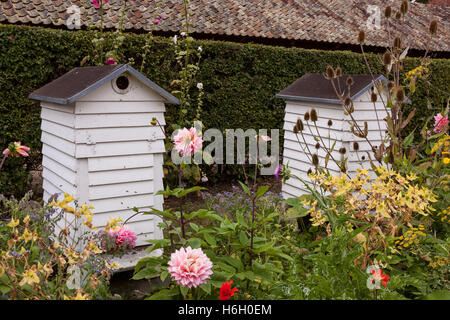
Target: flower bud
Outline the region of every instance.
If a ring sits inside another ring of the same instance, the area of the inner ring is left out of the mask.
[[[320,144],[318,141],[315,146],[316,149],[319,149],[320,148]]]
[[[353,148],[356,152],[357,151],[359,150],[359,146],[358,142],[355,141],[353,144]]]
[[[388,20],[390,18],[392,13],[392,9],[391,6],[387,6],[385,9],[385,16]]]
[[[352,86],[354,83],[354,81],[352,77],[350,76],[349,76],[346,81],[347,86]]]
[[[331,119],[327,121],[329,122],[327,124],[330,128],[333,124],[333,121]]]
[[[359,32],[358,39],[358,43],[363,44],[365,40],[365,34],[364,30],[360,30]]]
[[[437,20],[433,20],[430,24],[429,31],[432,35],[436,34],[438,25]]]
[[[318,116],[317,112],[313,107],[310,112],[311,120],[314,122],[318,121]]]

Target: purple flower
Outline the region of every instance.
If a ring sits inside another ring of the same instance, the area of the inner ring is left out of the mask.
[[[106,64],[111,65],[115,63],[115,59],[113,58],[109,58],[106,60]]]
[[[279,180],[280,176],[282,170],[282,166],[280,165],[278,165],[276,169],[274,174],[277,180],[278,178]]]
[[[155,25],[158,25],[159,21],[159,19],[156,19],[154,22]]]

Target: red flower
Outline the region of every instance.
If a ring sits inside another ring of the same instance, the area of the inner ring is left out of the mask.
[[[372,283],[375,283],[376,280],[382,281],[381,282],[387,289],[387,284],[390,279],[388,274],[383,274],[381,269],[377,269],[379,270],[372,270],[371,272],[373,276]]]
[[[236,292],[240,291],[236,288],[231,289],[231,286],[233,282],[233,280],[232,280],[230,281],[223,283],[220,289],[220,293],[219,298],[221,300],[229,300],[231,296],[233,296],[235,293]]]

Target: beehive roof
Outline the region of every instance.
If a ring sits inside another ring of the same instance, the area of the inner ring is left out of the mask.
[[[341,103],[331,82],[322,74],[305,74],[300,78],[277,94],[276,97],[288,100],[329,103],[336,104],[341,104]],[[352,77],[354,82],[350,89],[350,97],[354,100],[368,90],[373,86],[373,80],[378,81],[378,80],[387,81],[385,77],[381,75],[374,75],[374,78],[370,75],[352,75],[344,74],[339,79],[334,79],[334,83],[338,92],[343,93],[343,96],[347,96],[348,92],[346,82],[348,77]]]
[[[128,64],[121,64],[117,65],[108,65],[102,66],[80,67],[76,68],[67,73],[44,86],[36,90],[29,95],[30,99],[55,103],[60,104],[70,104],[86,95],[100,86],[126,72],[128,72],[140,80],[148,87],[156,91],[170,103],[179,104],[179,100],[175,97],[137,71]]]

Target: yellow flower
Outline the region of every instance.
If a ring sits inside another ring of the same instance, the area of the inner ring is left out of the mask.
[[[32,285],[36,283],[36,284],[40,282],[40,280],[37,274],[34,270],[30,269],[29,269],[22,274],[23,277],[20,283],[19,284],[20,286],[24,286],[26,284]]]
[[[14,228],[19,225],[20,221],[21,220],[16,220],[13,218],[11,218],[11,221],[6,225],[9,227]]]

